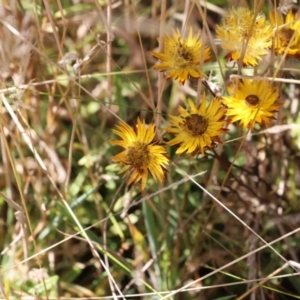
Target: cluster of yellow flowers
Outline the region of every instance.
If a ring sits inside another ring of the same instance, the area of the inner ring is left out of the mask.
[[[219,97],[214,97],[207,106],[206,96],[203,96],[200,105],[196,106],[193,100],[188,98],[188,108],[178,107],[179,116],[169,116],[170,123],[165,132],[175,136],[165,144],[178,147],[176,154],[189,153],[193,154],[200,153],[204,156],[204,151],[221,142],[219,136],[227,131],[226,124],[238,121],[243,128],[253,129],[256,122],[264,126],[269,125],[281,103],[276,102],[279,97],[278,89],[267,80],[251,80],[246,79],[232,83],[227,89],[230,95]],[[239,66],[257,66],[262,57],[272,52],[276,55],[281,55],[300,59],[300,21],[294,13],[290,10],[285,17],[276,12],[270,12],[270,24],[262,14],[256,14],[245,8],[239,8],[230,11],[222,20],[222,24],[216,27],[216,35],[221,41],[222,48],[227,51],[225,58],[236,61]],[[111,159],[123,167],[120,172],[128,171],[129,175],[128,184],[134,184],[141,181],[141,191],[145,188],[149,172],[156,181],[162,182],[169,160],[165,147],[155,139],[156,133],[154,124],[147,125],[138,118],[136,127],[131,127],[125,123],[121,123],[112,131],[122,139],[110,141],[113,145],[122,146],[125,150]],[[173,32],[173,36],[166,35],[163,52],[151,52],[154,57],[160,59],[161,63],[153,68],[167,73],[167,78],[173,78],[183,85],[190,77],[201,78],[205,76],[201,66],[206,62],[211,60],[211,51],[209,47],[203,45],[199,31],[195,36],[191,28],[187,38],[183,38],[178,30]]]

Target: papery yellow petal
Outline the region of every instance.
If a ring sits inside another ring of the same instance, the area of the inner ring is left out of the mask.
[[[158,52],[152,51],[151,54],[155,57],[161,60],[163,62],[153,67],[157,69],[167,72],[167,78],[173,78],[179,81],[182,85],[190,77],[199,78],[205,75],[202,70],[202,64],[210,60],[210,50],[208,47],[204,47],[200,38],[200,31],[195,35],[193,35],[193,30],[190,28],[188,36],[186,39],[181,37],[179,30],[173,31],[173,37],[166,35],[164,47],[164,52]]]
[[[127,172],[129,176],[127,184],[129,185],[137,183],[141,181],[141,191],[145,188],[149,172],[155,180],[163,181],[165,169],[169,162],[169,160],[166,154],[166,149],[154,140],[156,132],[154,124],[146,125],[144,119],[143,121],[138,118],[135,132],[128,124],[122,122],[115,127],[118,129],[112,129],[113,132],[122,138],[122,140],[114,140],[110,141],[111,144],[123,147],[125,150],[118,154],[112,157],[112,160],[120,165],[125,165],[119,172]]]
[[[166,143],[171,146],[178,145],[177,154],[189,153],[193,154],[199,152],[204,155],[204,149],[212,147],[212,142],[215,141],[217,136],[226,132],[226,129],[222,127],[225,125],[225,113],[226,111],[219,100],[215,98],[207,107],[205,95],[202,100],[198,108],[191,99],[188,99],[188,109],[186,110],[180,106],[179,109],[180,116],[170,116],[170,124],[166,131],[176,136]]]
[[[270,124],[270,118],[274,118],[274,114],[281,105],[280,103],[275,103],[279,96],[277,91],[272,84],[267,81],[249,80],[246,79],[242,82],[238,82],[238,86],[233,88],[229,88],[231,95],[222,98],[222,102],[227,106],[227,115],[231,117],[232,122],[239,121],[244,129],[249,128],[253,129],[255,123],[264,124]],[[252,100],[257,99],[257,103]],[[252,101],[249,101],[249,96]]]

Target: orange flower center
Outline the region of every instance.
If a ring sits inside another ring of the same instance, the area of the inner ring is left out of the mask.
[[[243,42],[246,44],[248,43],[247,39],[248,40],[252,37],[253,33],[253,31],[256,29],[249,30],[251,29],[243,29],[242,31],[242,35],[245,41]]]
[[[191,114],[191,115],[185,118],[185,120],[184,127],[190,131],[193,136],[197,136],[201,135],[207,130],[208,124],[208,120],[202,116],[197,114]]]
[[[177,52],[178,53],[178,57],[179,56],[186,61],[188,61],[192,59],[192,55],[191,54],[185,46],[184,48],[181,44],[180,46],[179,44]]]
[[[150,152],[147,144],[140,142],[136,142],[133,146],[128,148],[127,153],[127,163],[137,169],[144,168],[148,166],[151,158]]]
[[[250,94],[252,95],[249,95],[245,98],[246,102],[247,105],[250,106],[255,106],[259,103],[259,99],[257,95]]]
[[[177,50],[176,55],[174,61],[174,65],[178,66],[176,67],[184,68],[193,63],[194,59],[192,51],[189,49],[190,48],[182,43],[185,43],[180,41],[176,44]]]
[[[279,31],[279,39],[281,43],[282,46],[284,47],[288,45],[294,33],[294,30],[289,28],[284,28],[280,30]]]

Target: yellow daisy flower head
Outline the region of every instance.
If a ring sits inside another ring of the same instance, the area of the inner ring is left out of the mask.
[[[227,88],[231,95],[226,97],[226,96],[222,98],[222,102],[227,106],[227,114],[231,119],[232,122],[239,121],[244,130],[247,128],[253,129],[256,122],[264,126],[265,127],[270,124],[270,120],[274,119],[274,114],[281,105],[281,103],[275,103],[279,96],[278,91],[268,81],[260,80],[253,80],[253,81],[245,79],[244,81],[238,81]]]
[[[201,104],[197,107],[191,99],[188,99],[189,108],[185,109],[181,106],[178,108],[180,116],[170,116],[170,127],[166,128],[167,132],[175,135],[176,137],[166,143],[171,146],[176,145],[180,145],[175,154],[191,153],[194,154],[199,151],[203,156],[205,148],[212,148],[215,141],[216,142],[221,143],[218,136],[226,132],[226,129],[223,127],[225,123],[225,108],[221,105],[221,101],[217,98],[213,99],[207,107],[206,103],[206,99],[204,95]]]
[[[290,9],[285,17],[284,17],[276,11],[270,12],[270,20],[272,24],[276,29],[273,39],[273,48],[276,54],[282,54],[286,53],[287,57],[294,57],[300,59],[300,21],[299,17],[291,11]]]
[[[186,39],[182,38],[179,30],[173,32],[173,37],[167,35],[165,39],[164,50],[163,52],[156,52],[152,51],[151,54],[163,62],[153,67],[155,69],[163,71],[167,71],[167,79],[171,78],[178,79],[182,86],[186,80],[190,77],[199,78],[203,76],[204,74],[201,68],[201,63],[209,61],[211,59],[210,54],[210,48],[208,47],[203,48],[202,40],[200,38],[200,30],[195,36],[193,34],[192,26],[189,31],[189,35]]]
[[[165,167],[167,166],[169,161],[166,150],[163,146],[157,144],[154,140],[156,132],[154,124],[151,124],[147,127],[144,121],[142,122],[138,117],[136,126],[133,130],[127,123],[122,122],[115,127],[117,128],[111,130],[123,140],[111,140],[109,143],[123,147],[125,150],[118,154],[112,157],[112,161],[125,166],[118,172],[121,173],[127,171],[129,176],[128,185],[135,184],[141,180],[141,190],[144,190],[149,172],[155,180],[162,182],[164,179],[164,171],[166,171]]]
[[[233,9],[222,19],[222,25],[216,25],[216,33],[218,37],[222,42],[221,46],[225,50],[229,51],[225,57],[225,58],[236,61],[242,59],[243,65],[256,66],[263,55],[268,54],[268,48],[271,46],[272,30],[271,26],[266,23],[265,17],[261,14],[255,15],[247,8],[240,7],[236,9]]]

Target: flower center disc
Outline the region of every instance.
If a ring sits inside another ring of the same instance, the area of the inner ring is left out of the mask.
[[[177,45],[177,57],[176,64],[177,64],[184,68],[188,66],[188,64],[192,63],[193,57],[193,56],[189,48],[183,45],[179,42]]]
[[[191,55],[189,51],[187,50],[189,49],[179,48],[178,51],[178,55],[183,59],[186,61],[192,60],[191,59]]]
[[[140,142],[136,142],[134,146],[128,148],[127,154],[128,164],[131,165],[136,168],[143,168],[143,167],[148,165],[149,163],[150,157],[150,153],[148,147],[148,145]]]
[[[203,134],[206,130],[208,126],[208,122],[207,119],[200,115],[196,114],[193,114],[185,118],[185,127],[191,132],[193,136],[197,136]]]
[[[282,46],[287,46],[289,43],[294,33],[294,30],[293,30],[289,28],[284,28],[279,31],[279,38],[282,44]]]
[[[259,103],[259,99],[257,95],[251,95],[253,94],[249,95],[245,98],[246,102],[249,106],[255,106]]]

